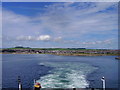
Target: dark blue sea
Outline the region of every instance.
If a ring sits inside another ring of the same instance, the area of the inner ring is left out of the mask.
[[[118,88],[118,63],[119,61],[114,59],[117,56],[60,56],[44,54],[3,54],[2,57],[2,84],[3,88],[18,88],[18,81],[17,83],[18,75],[19,77],[20,75],[23,88],[31,88],[33,87],[34,79],[38,82],[40,82],[42,87],[45,88],[89,88],[87,87],[96,88],[102,88],[102,83],[101,79],[104,75],[106,82],[106,87],[109,88]]]

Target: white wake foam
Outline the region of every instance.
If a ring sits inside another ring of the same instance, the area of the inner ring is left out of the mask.
[[[45,63],[40,63],[40,65],[44,65],[52,67],[54,67],[54,69],[50,71],[52,73],[47,75],[46,75],[42,77],[41,76],[39,80],[36,81],[39,82],[40,82],[43,88],[85,88],[89,86],[89,82],[86,79],[87,74],[88,74],[94,71],[96,68],[87,64],[83,63],[73,62],[43,62]]]

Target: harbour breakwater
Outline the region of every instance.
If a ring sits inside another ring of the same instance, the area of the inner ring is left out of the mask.
[[[60,55],[75,56],[92,56],[107,55],[119,55],[119,50],[115,50],[105,49],[59,49],[61,48],[57,49],[59,48],[55,49],[51,48],[52,49],[48,48],[50,49],[44,48],[45,49],[41,48],[43,49],[28,48],[15,48],[11,49],[7,48],[9,49],[1,49],[0,52],[4,54],[51,54]]]

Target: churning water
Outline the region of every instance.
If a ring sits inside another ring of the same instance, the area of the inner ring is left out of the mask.
[[[54,69],[49,71],[51,74],[46,75],[40,78],[40,79],[37,81],[41,83],[43,88],[84,88],[89,87],[89,83],[86,79],[87,75],[94,71],[94,70],[98,68],[96,68],[88,64],[77,62],[47,62],[43,63],[40,63],[40,65],[51,66],[49,67],[54,67]]]

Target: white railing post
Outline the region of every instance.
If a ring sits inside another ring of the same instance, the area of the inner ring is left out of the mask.
[[[22,86],[20,76],[18,76],[18,81],[19,87],[18,85],[19,90],[22,90]]]
[[[105,78],[103,77],[101,78],[102,82],[102,86],[103,90],[105,90]]]
[[[19,85],[19,90],[22,90],[22,86],[20,82]]]

